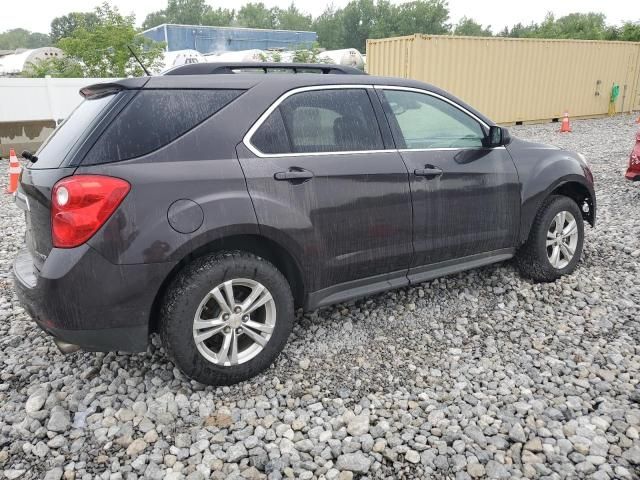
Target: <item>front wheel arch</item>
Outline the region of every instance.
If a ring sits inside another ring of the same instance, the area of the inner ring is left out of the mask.
[[[572,181],[568,181],[557,186],[548,196],[554,195],[565,196],[574,200],[579,207],[584,221],[585,221],[595,228],[595,207],[593,198],[586,186],[578,182]]]
[[[585,182],[584,177],[577,175],[570,175],[557,180],[545,190],[524,200],[521,212],[520,226],[519,245],[523,245],[527,240],[534,222],[537,214],[550,198],[554,196],[563,196],[572,199],[578,206],[583,220],[588,223],[591,227],[595,227],[596,219],[596,205],[595,192]]]

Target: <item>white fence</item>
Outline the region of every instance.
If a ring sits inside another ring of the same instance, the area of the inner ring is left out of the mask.
[[[66,118],[82,100],[79,90],[83,87],[96,83],[111,81],[115,79],[97,78],[0,78],[0,156],[7,157],[10,148],[14,148],[18,152],[26,149],[34,151],[51,133],[56,125]]]
[[[63,119],[83,100],[78,91],[83,87],[94,83],[107,82],[114,79],[97,78],[0,78],[0,123],[32,122],[37,121],[53,120],[58,121]]]

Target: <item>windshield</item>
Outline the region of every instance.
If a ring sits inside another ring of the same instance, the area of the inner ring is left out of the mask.
[[[29,168],[38,169],[58,168],[62,163],[66,156],[83,136],[87,129],[113,99],[116,95],[110,95],[93,99],[83,100],[76,108],[54,131],[36,153],[38,159],[36,163],[30,165]]]

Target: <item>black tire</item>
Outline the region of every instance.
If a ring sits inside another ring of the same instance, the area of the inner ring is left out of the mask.
[[[169,356],[184,374],[194,380],[207,385],[231,385],[253,377],[270,366],[284,348],[293,325],[294,315],[294,308],[291,290],[287,281],[280,271],[263,258],[242,251],[227,251],[201,257],[186,266],[171,283],[166,293],[161,313],[161,325],[160,332],[163,344]],[[268,289],[274,301],[277,315],[274,329],[268,342],[255,357],[242,364],[224,366],[213,363],[205,358],[198,349],[193,334],[194,319],[201,302],[212,289],[226,281],[240,278],[254,279]]]
[[[568,197],[564,196],[553,195],[546,199],[536,215],[526,243],[520,248],[516,256],[517,264],[522,275],[538,282],[551,282],[564,275],[571,274],[576,268],[581,256],[584,240],[584,222],[579,208],[575,201]],[[562,211],[570,212],[576,220],[578,232],[578,241],[572,258],[564,268],[557,268],[553,266],[548,256],[546,241],[548,232],[555,216]]]

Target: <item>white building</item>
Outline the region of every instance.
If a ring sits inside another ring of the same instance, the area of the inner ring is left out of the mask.
[[[62,58],[64,55],[61,49],[54,47],[44,47],[35,49],[18,49],[12,52],[3,51],[4,55],[0,54],[0,76],[16,76],[21,74],[30,63],[35,63],[40,60],[44,60],[52,58]]]

